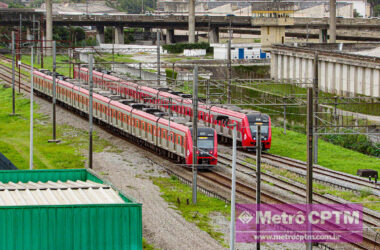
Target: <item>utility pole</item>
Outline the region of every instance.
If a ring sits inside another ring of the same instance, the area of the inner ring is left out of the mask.
[[[330,39],[330,43],[336,43],[336,0],[330,0],[330,16],[329,21]]]
[[[192,165],[193,175],[192,196],[192,203],[195,204],[197,203],[197,164],[198,164],[197,160],[198,144],[197,146],[198,138],[198,106],[198,67],[199,66],[195,65],[193,73],[193,103],[192,101],[193,107],[193,129],[192,133],[193,141],[193,161]]]
[[[231,50],[231,38],[232,40],[231,34],[232,30],[231,29],[231,20],[230,18],[229,35],[228,43],[227,54],[227,61],[228,75],[228,79],[227,96],[227,100],[228,104],[231,104],[231,87],[232,75]]]
[[[160,31],[161,30],[157,29],[157,84],[159,87],[160,83]]]
[[[31,50],[31,82],[30,101],[30,160],[29,162],[30,170],[34,169],[33,168],[33,104],[34,86],[33,71],[34,73],[33,57],[34,49],[32,45]]]
[[[314,164],[317,164],[318,162],[318,134],[316,133],[317,131],[318,121],[317,117],[318,113],[318,97],[319,91],[318,78],[318,53],[315,53],[314,62],[314,75],[313,79],[314,105],[313,112],[314,110],[313,120],[314,132],[315,130],[314,137]]]
[[[195,43],[195,0],[189,0],[189,6],[188,23],[188,40],[189,38],[188,42],[191,43]]]
[[[307,162],[306,185],[306,203],[308,204],[312,204],[313,198],[312,199],[313,189],[313,135],[313,89],[308,87],[307,92]],[[308,250],[312,250],[312,242],[307,242],[306,246]]]
[[[53,70],[52,79],[53,77],[52,102],[53,120],[53,136],[52,140],[48,140],[48,142],[55,143],[56,143],[60,142],[61,141],[56,139],[56,42],[54,41],[52,42],[53,50]]]
[[[231,211],[230,232],[230,250],[234,250],[235,248],[235,202],[236,182],[236,146],[237,128],[236,124],[233,124],[233,138],[232,159],[232,177],[231,198]]]
[[[93,167],[93,135],[92,137],[93,131],[93,56],[91,53],[89,56],[89,168],[92,169]]]
[[[256,134],[256,197],[257,211],[260,211],[261,195],[261,124],[257,123],[256,124],[257,129]],[[256,244],[256,250],[260,250],[260,240],[258,236],[258,240]],[[257,231],[259,235],[260,233],[260,225],[258,222],[257,227]]]
[[[15,115],[15,33],[16,32],[12,31],[12,50],[12,115]]]
[[[22,15],[20,12],[19,21],[19,54],[20,52],[19,57],[20,62],[21,60],[21,55],[22,39]]]

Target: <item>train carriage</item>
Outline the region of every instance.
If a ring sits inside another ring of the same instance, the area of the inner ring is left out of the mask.
[[[206,105],[200,102],[198,109],[198,120],[204,125],[215,129],[222,141],[231,141],[232,137],[232,131],[231,124],[236,123],[238,132],[237,137],[238,141],[244,149],[255,149],[256,145],[255,124],[258,119],[263,121],[262,138],[262,143],[263,149],[269,150],[271,146],[271,121],[268,115],[253,111],[248,114],[231,110],[227,108],[223,108],[214,106]],[[192,120],[193,116],[192,107],[192,100],[187,98],[183,98],[174,94],[135,84],[110,75],[98,72],[96,73],[102,75],[102,78],[111,81],[117,81],[120,83],[119,87],[119,91],[125,93],[128,97],[141,102],[147,102],[152,104],[166,112],[170,111],[178,115]],[[88,74],[88,69],[77,67],[73,70],[83,72],[75,75],[79,75]]]
[[[181,161],[186,164],[192,164],[192,156],[193,152],[191,132],[189,128],[183,125],[172,122],[126,105],[95,93],[93,95],[93,115],[96,120],[131,136],[140,143],[167,155],[169,157]],[[88,114],[89,98],[89,91],[85,88],[80,87],[63,80],[57,80],[57,100],[74,109],[84,114]],[[36,83],[36,90],[41,93],[51,97],[52,77],[41,72],[34,71],[34,80]],[[212,166],[217,164],[217,143],[215,142],[212,149],[199,147],[201,153],[207,150],[207,154],[198,155],[198,160],[197,164],[204,167]],[[199,131],[205,130],[200,127]],[[214,130],[214,135],[216,139],[216,134]],[[112,87],[113,85],[107,85]]]

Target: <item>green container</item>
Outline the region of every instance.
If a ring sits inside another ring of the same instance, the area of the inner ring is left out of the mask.
[[[52,250],[67,250],[84,249],[101,250],[142,249],[142,208],[141,204],[136,203],[119,192],[118,194],[125,203],[117,204],[55,205],[11,206],[0,206],[0,249],[13,250]],[[98,183],[107,184],[95,175],[84,169],[76,169],[72,170],[17,170],[0,171],[0,181],[4,183],[13,182],[44,182],[51,181],[55,182],[59,180],[63,182],[70,180],[75,181],[79,180],[84,181],[90,180]]]

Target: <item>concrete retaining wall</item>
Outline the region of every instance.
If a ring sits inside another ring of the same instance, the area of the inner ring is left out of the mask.
[[[331,55],[320,55],[318,65],[319,88],[323,91],[342,95],[363,95],[375,97],[380,97],[380,64],[375,62],[360,60],[358,59],[337,57],[333,52]],[[271,77],[277,80],[289,79],[303,81],[301,82],[311,81],[313,76],[313,65],[314,55],[311,53],[306,53],[282,50],[271,50]]]

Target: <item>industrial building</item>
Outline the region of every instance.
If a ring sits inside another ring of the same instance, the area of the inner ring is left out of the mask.
[[[231,44],[231,59],[263,59],[270,58],[270,54],[262,51],[261,46],[261,44]],[[218,59],[225,60],[228,58],[228,45],[226,44],[211,44],[210,46],[214,48],[214,59]]]
[[[0,249],[14,250],[19,249],[71,249],[108,249],[112,250],[133,249],[142,249],[142,217],[141,204],[136,203],[105,183],[95,175],[84,169],[75,169],[71,170],[18,170],[14,171],[6,170],[0,171],[0,220],[2,220],[0,245]]]

